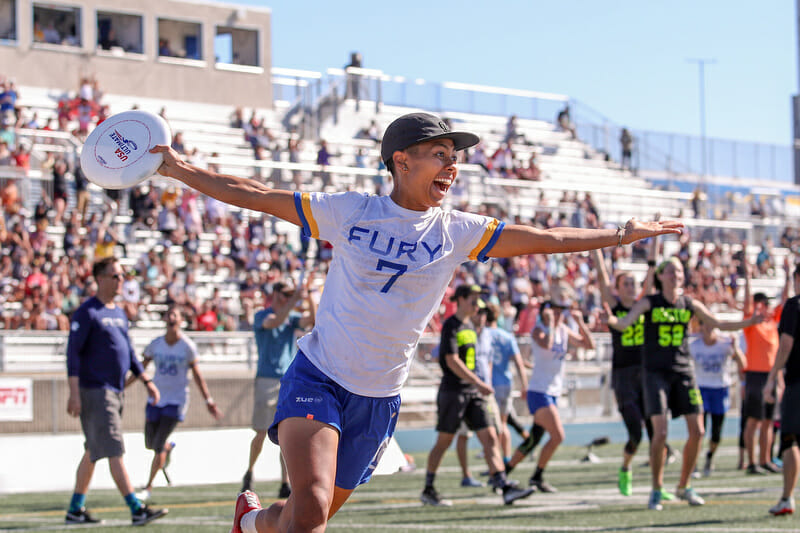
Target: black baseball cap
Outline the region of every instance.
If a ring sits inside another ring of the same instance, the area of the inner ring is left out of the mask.
[[[443,138],[451,139],[454,143],[456,150],[462,150],[477,144],[481,141],[477,135],[467,132],[452,131],[441,118],[431,114],[418,112],[404,115],[394,120],[386,129],[382,138],[381,157],[387,168],[391,168],[390,164],[394,152],[403,150],[413,145],[426,141]]]

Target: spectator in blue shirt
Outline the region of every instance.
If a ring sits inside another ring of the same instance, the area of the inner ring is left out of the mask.
[[[312,279],[310,275],[306,284],[298,284],[296,288],[291,280],[276,282],[272,288],[272,305],[258,312],[254,317],[253,326],[258,354],[257,372],[254,387],[254,403],[252,419],[252,426],[256,434],[251,442],[248,469],[243,478],[242,492],[252,489],[252,470],[262,450],[268,429],[275,415],[281,378],[292,361],[296,352],[295,344],[297,331],[310,329],[315,325],[316,305],[308,288]],[[288,498],[290,491],[285,464],[281,456],[281,476],[282,482],[278,496],[282,498]],[[306,300],[306,309],[301,313],[295,309],[300,300]]]
[[[85,451],[77,470],[75,488],[65,519],[66,524],[101,522],[86,510],[85,501],[96,463],[99,459],[108,458],[111,475],[131,511],[133,525],[144,525],[166,514],[166,509],[151,510],[136,497],[123,460],[125,450],[122,435],[121,418],[125,380],[129,370],[143,381],[154,404],[159,401],[159,391],[143,371],[142,365],[135,355],[128,333],[128,320],[124,312],[114,301],[121,292],[123,275],[121,266],[115,258],[109,257],[94,263],[92,273],[97,283],[97,293],[78,308],[72,318],[67,349],[67,363],[69,390],[67,410],[71,416],[80,417],[82,429],[85,436]]]

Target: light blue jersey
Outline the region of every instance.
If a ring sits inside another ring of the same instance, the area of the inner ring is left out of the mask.
[[[492,382],[493,387],[512,385],[512,375],[510,362],[519,351],[519,348],[515,336],[504,329],[495,327],[486,329],[489,333],[492,344],[493,361]]]
[[[265,329],[262,325],[265,318],[275,312],[271,307],[260,311],[255,315],[253,326],[258,354],[258,360],[256,377],[279,378],[283,376],[292,360],[296,351],[295,340],[296,340],[295,331],[300,328],[301,314],[292,310],[285,321],[275,328]]]

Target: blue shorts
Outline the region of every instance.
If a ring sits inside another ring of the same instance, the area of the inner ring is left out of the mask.
[[[348,490],[355,489],[359,485],[368,482],[396,428],[401,400],[399,395],[382,398],[365,397],[351,393],[339,385],[314,366],[300,350],[281,380],[281,384],[275,417],[268,431],[269,439],[278,445],[278,424],[286,418],[303,418],[317,420],[338,429],[339,437],[335,486]]]
[[[703,411],[715,415],[724,415],[730,407],[729,390],[727,387],[719,388],[713,388],[699,387],[703,402]]]
[[[557,397],[539,392],[527,390],[527,403],[531,414],[534,415],[538,409],[552,405],[557,405]]]
[[[163,417],[167,417],[176,419],[181,422],[185,419],[183,410],[180,405],[170,404],[160,407],[155,406],[148,403],[146,406],[146,421],[151,422],[158,422]]]

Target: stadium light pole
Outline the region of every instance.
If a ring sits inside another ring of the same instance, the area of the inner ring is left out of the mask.
[[[699,103],[700,125],[701,149],[701,154],[702,174],[701,178],[704,186],[707,175],[707,159],[706,136],[706,122],[705,99],[705,66],[708,64],[715,64],[717,60],[711,59],[691,58],[686,61],[693,63],[697,63],[699,76]]]

